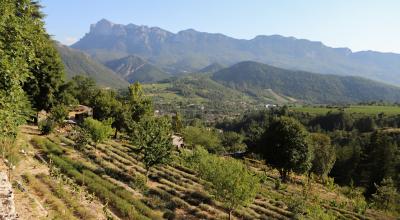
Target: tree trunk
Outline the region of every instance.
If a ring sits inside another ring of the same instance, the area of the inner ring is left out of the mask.
[[[114,139],[117,139],[118,133],[118,129],[116,128],[115,130]]]
[[[229,220],[231,220],[231,218],[232,210],[229,210],[228,213],[229,218],[228,216]]]
[[[148,179],[150,168],[146,168],[145,179],[146,184],[148,181]]]
[[[281,178],[281,179],[283,183],[287,183],[288,181],[288,171],[284,169],[280,169],[279,171]]]

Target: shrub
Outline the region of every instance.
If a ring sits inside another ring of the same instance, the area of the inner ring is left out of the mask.
[[[176,217],[175,213],[174,212],[170,210],[166,210],[164,214],[163,213],[163,218],[170,220],[175,219]]]
[[[324,183],[325,187],[329,188],[328,189],[328,190],[333,191],[336,189],[336,185],[334,181],[334,178],[329,177],[327,178],[326,179]]]
[[[54,129],[56,125],[56,124],[52,119],[48,118],[47,119],[40,121],[38,126],[40,131],[41,131],[42,134],[46,135],[52,132]]]
[[[360,195],[353,199],[352,198],[353,207],[353,211],[359,214],[365,214],[366,210],[370,207],[369,206],[365,199],[363,195]]]
[[[8,160],[9,164],[16,165],[20,160],[19,147],[12,141],[8,139],[3,139],[5,140],[0,140],[0,157],[4,158]]]
[[[76,132],[76,136],[74,137],[75,139],[75,143],[74,147],[77,149],[81,150],[85,148],[88,143],[89,145],[90,141],[90,135],[86,130],[79,127],[78,126],[75,130]]]
[[[391,178],[387,178],[389,179],[383,179],[380,185],[375,184],[375,185],[377,189],[376,193],[372,195],[375,207],[388,211],[388,210],[393,211],[396,209],[398,202],[400,202],[400,198],[399,193],[398,193],[393,181]]]
[[[96,144],[106,140],[112,134],[113,130],[111,126],[112,121],[107,121],[103,122],[96,120],[92,118],[86,118],[83,123],[82,128],[90,135],[92,142],[93,140]]]
[[[214,130],[203,127],[199,127],[189,126],[183,130],[183,137],[185,141],[185,145],[186,143],[192,147],[198,146],[199,145],[203,147],[208,151],[212,153],[222,153],[224,152],[219,135],[214,131]]]
[[[305,200],[302,198],[298,198],[294,196],[290,196],[287,204],[288,206],[288,210],[293,213],[293,219],[301,219],[305,215],[307,211],[306,209],[307,209]]]
[[[56,124],[62,124],[67,117],[68,117],[68,113],[69,113],[68,109],[65,105],[61,104],[56,106],[55,106],[51,109],[50,113],[50,117],[55,123]]]
[[[140,174],[135,174],[130,185],[134,186],[133,187],[133,188],[138,189],[143,192],[144,192],[149,189],[148,188],[146,184],[146,177]]]

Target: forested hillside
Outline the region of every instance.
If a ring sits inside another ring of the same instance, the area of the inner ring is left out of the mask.
[[[249,62],[242,62],[220,71],[213,74],[212,79],[234,89],[256,96],[265,96],[270,88],[276,93],[312,103],[342,103],[383,100],[391,102],[400,102],[400,88],[393,86],[357,77],[328,75],[324,75],[300,71],[292,71],[271,66],[255,62],[247,61]]]
[[[131,55],[120,59],[110,61],[106,63],[106,66],[113,70],[126,80],[131,83],[136,81],[143,82],[154,82],[162,80],[171,76],[157,67],[149,63],[143,59],[137,56]]]
[[[93,59],[88,55],[78,50],[75,50],[66,46],[60,45],[62,44],[57,44],[57,49],[61,57],[64,64],[65,70],[68,77],[70,80],[73,76],[80,75],[87,76],[92,78],[96,80],[96,82],[102,85],[111,87],[116,88],[122,88],[127,86],[128,82],[108,68],[99,62]]]

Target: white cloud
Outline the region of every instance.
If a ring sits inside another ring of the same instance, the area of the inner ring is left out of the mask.
[[[69,46],[70,45],[74,43],[79,39],[75,37],[66,37],[62,43]]]

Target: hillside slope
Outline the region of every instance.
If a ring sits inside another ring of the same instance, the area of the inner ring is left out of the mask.
[[[371,51],[353,52],[347,48],[332,48],[318,42],[276,35],[268,36],[258,36],[249,40],[237,39],[221,34],[216,34],[201,32],[191,29],[173,33],[157,27],[150,27],[131,24],[125,25],[115,24],[104,19],[92,25],[89,32],[71,47],[85,51],[100,60],[107,61],[136,54],[149,60],[158,66],[171,72],[193,72],[213,63],[217,62],[225,65],[229,65],[246,60],[256,61],[287,69],[308,71],[327,74],[348,75],[360,76],[393,84],[400,84],[400,55],[392,53],[383,53]]]
[[[47,217],[62,219],[108,219],[108,215],[116,219],[204,219],[211,220],[228,218],[226,211],[222,203],[214,199],[207,189],[207,182],[197,176],[197,173],[178,161],[151,170],[147,184],[139,181],[144,178],[146,171],[139,155],[131,152],[134,146],[112,140],[95,146],[89,145],[78,151],[74,146],[74,142],[68,133],[46,136],[33,135],[32,140],[27,145],[32,155],[27,155],[22,165],[18,166],[13,178],[21,182],[25,188],[24,192],[18,191],[17,210],[30,210],[21,216],[34,219]],[[302,200],[304,188],[302,185],[307,181],[305,177],[297,176],[295,182],[286,184],[277,189],[275,185],[279,177],[278,172],[265,166],[262,162],[245,158],[242,162],[247,164],[254,173],[265,179],[256,198],[248,206],[235,209],[232,214],[235,219],[275,219],[286,220],[293,219],[295,214],[290,207],[294,200]],[[313,211],[314,219],[327,215],[339,219],[396,219],[368,208],[364,214],[358,214],[352,200],[348,198],[337,189],[330,189],[316,182],[310,183],[309,197],[308,202],[315,207]],[[42,209],[41,215],[29,215],[40,208]],[[341,206],[334,205],[339,202]],[[29,132],[22,135],[30,135]]]
[[[342,103],[381,100],[395,102],[400,101],[400,88],[358,77],[328,75],[324,75],[300,71],[293,71],[279,68],[251,61],[245,61],[237,64],[217,72],[213,74],[212,79],[232,88],[242,91],[255,96],[263,96],[268,93],[270,89],[276,93],[313,103]]]
[[[143,59],[137,56],[133,55],[128,56],[123,58],[110,61],[105,64],[108,67],[114,71],[126,80],[131,83],[136,81],[143,82],[154,82],[162,80],[168,78],[169,74],[166,73],[155,66],[149,63]]]
[[[76,75],[84,75],[95,79],[97,83],[103,86],[107,86],[115,88],[122,88],[128,86],[128,82],[100,63],[91,58],[90,56],[80,51],[64,46],[60,44],[57,44],[57,49],[59,52],[65,67],[67,78],[71,78]]]

